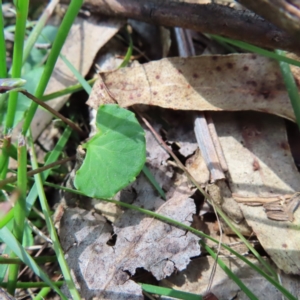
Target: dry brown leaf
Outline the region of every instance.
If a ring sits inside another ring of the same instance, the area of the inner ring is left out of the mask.
[[[190,233],[186,233],[182,230],[152,218],[144,217],[144,215],[136,211],[128,210],[124,214],[114,225],[114,231],[117,235],[117,239],[116,252],[118,245],[126,255],[126,260],[122,263],[122,268],[127,270],[133,275],[136,268],[141,267],[149,271],[159,280],[171,275],[176,270],[184,270],[190,261],[190,257],[196,256],[200,254],[200,248],[197,237]],[[196,212],[195,207],[194,200],[189,197],[191,190],[186,186],[182,185],[178,186],[175,190],[171,189],[171,198],[166,202],[159,197],[155,196],[156,192],[149,183],[147,179],[141,176],[133,186],[137,193],[137,199],[134,204],[149,210],[154,210],[158,213],[188,225],[192,224],[192,215]]]
[[[299,190],[300,177],[292,158],[287,140],[285,125],[284,120],[273,116],[256,113],[250,113],[240,112],[239,114],[229,113],[213,114],[213,116],[219,137],[229,169],[229,185],[232,192],[244,197],[272,197],[278,195],[292,194]],[[298,253],[300,248],[300,233],[295,227],[300,221],[300,210],[295,211],[293,223],[275,221],[268,219],[263,207],[254,207],[238,203],[247,222],[254,232],[265,250],[280,269],[289,274],[300,274],[300,262]]]
[[[96,218],[96,214],[80,209],[67,209],[60,223],[60,236],[63,248],[67,254],[67,260],[81,291],[81,296],[85,298],[96,297],[96,299],[140,299],[141,291],[139,286],[130,280],[130,275],[134,275],[138,267],[149,271],[159,280],[170,275],[176,270],[184,270],[190,261],[190,257],[200,255],[200,248],[197,237],[192,234],[152,218],[147,217],[143,214],[133,210],[126,210],[114,225],[114,232],[117,236],[116,244],[112,246],[106,245],[111,236],[112,228],[106,223]],[[166,202],[155,196],[155,192],[146,178],[140,176],[135,185],[137,192],[137,199],[133,204],[152,210],[188,225],[192,223],[192,216],[195,212],[195,205],[193,200],[189,198],[190,189],[181,186],[174,190],[171,198]]]
[[[186,110],[212,111],[217,110],[235,111],[244,110],[254,110],[279,115],[291,120],[296,120],[276,61],[253,54],[233,54],[231,55],[213,55],[184,58],[170,58],[102,74],[100,79],[95,84],[91,95],[87,103],[94,108],[104,103],[118,102],[120,106],[127,107],[136,104],[143,104],[159,106],[167,108]]]
[[[117,256],[112,246],[106,245],[111,237],[112,227],[98,215],[86,210],[75,208],[72,209],[67,209],[61,220],[60,226],[60,236],[62,246],[66,254],[66,258],[74,279],[76,285],[80,292],[82,299],[132,299],[136,300],[143,299],[141,287],[137,284],[129,279],[129,275],[119,267],[118,261],[121,257]],[[63,291],[67,296],[69,293],[67,288],[63,288]]]
[[[151,272],[159,280],[171,275],[175,270],[184,270],[190,261],[190,257],[198,256],[200,252],[199,238],[192,234],[163,222],[147,216],[134,210],[126,209],[120,217],[115,221],[112,227],[92,213],[85,210],[67,208],[60,222],[60,236],[63,248],[67,254],[67,259],[83,298],[108,299],[142,299],[141,287],[131,280],[130,276],[135,274],[138,267]],[[158,213],[188,225],[192,223],[196,208],[194,200],[189,197],[195,192],[188,186],[186,176],[176,175],[173,167],[169,166],[166,161],[170,157],[159,145],[153,136],[146,129],[147,155],[147,161],[149,169],[161,186],[167,191],[167,201],[162,200],[147,178],[141,173],[133,184],[120,192],[119,199],[123,201]],[[113,231],[116,236],[116,242],[114,246],[107,245]]]

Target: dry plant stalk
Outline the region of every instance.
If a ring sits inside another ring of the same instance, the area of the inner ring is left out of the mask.
[[[278,48],[300,54],[300,39],[295,38],[281,29],[252,12],[248,10],[237,10],[230,7],[213,3],[209,4],[202,4],[188,3],[177,0],[168,1],[154,0],[86,0],[84,5],[94,13],[120,18],[130,18],[158,25],[173,27],[180,27],[211,34],[216,34],[239,40],[262,47],[276,49]],[[248,2],[257,2],[261,3],[261,1],[253,1],[249,0]],[[62,2],[68,2],[71,0],[65,0]]]
[[[300,203],[300,193],[299,192],[292,194],[282,195],[271,197],[243,197],[236,194],[232,194],[234,200],[240,203],[251,206],[262,205],[265,209],[266,214],[268,218],[273,220],[280,221],[286,221],[293,222],[294,219],[293,214],[298,207]]]

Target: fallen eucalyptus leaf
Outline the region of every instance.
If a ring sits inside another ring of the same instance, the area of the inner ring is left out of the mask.
[[[295,117],[278,67],[278,63],[270,59],[253,54],[233,54],[229,55],[205,55],[197,57],[179,58],[169,58],[111,72],[103,73],[95,84],[91,95],[87,103],[94,108],[104,103],[112,103],[115,99],[121,107],[126,107],[136,104],[152,105],[181,110],[216,111],[223,110],[227,111],[254,110],[278,115],[294,121]],[[296,81],[299,87],[300,82],[296,76]]]

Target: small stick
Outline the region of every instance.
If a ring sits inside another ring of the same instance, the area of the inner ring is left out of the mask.
[[[223,172],[228,172],[228,167],[220,142],[215,126],[212,119],[211,114],[206,112],[205,114],[208,127],[216,152]]]
[[[204,160],[210,172],[212,182],[225,178],[215,147],[209,130],[207,121],[203,112],[198,112],[194,120],[194,131],[196,136],[197,142]],[[185,29],[179,28],[175,28],[175,35],[178,46],[179,57],[186,57],[195,55],[195,51],[192,39],[190,34]]]
[[[39,105],[47,110],[52,114],[63,121],[65,123],[68,125],[79,134],[82,138],[86,138],[87,137],[86,133],[81,130],[76,124],[69,119],[65,117],[61,114],[49,106],[49,105],[42,101],[37,98],[33,95],[27,91],[23,89],[18,89],[17,91],[21,92],[23,94]]]
[[[203,113],[197,113],[194,122],[194,130],[198,144],[202,154],[207,166],[210,171],[211,175],[211,179],[213,182],[222,179],[226,179],[222,169],[215,147],[209,131],[205,117]]]
[[[238,195],[233,193],[232,196],[235,201],[241,203],[258,203],[262,204],[276,202],[282,200],[280,199],[286,200],[292,197],[294,195],[289,194],[280,196],[270,197],[248,197],[238,196]]]

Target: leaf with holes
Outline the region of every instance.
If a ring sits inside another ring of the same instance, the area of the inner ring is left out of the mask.
[[[100,105],[97,113],[96,124],[99,131],[93,138],[82,146],[87,149],[87,153],[84,162],[76,174],[75,181],[76,188],[91,197],[102,198],[109,198],[115,195],[119,191],[135,180],[135,178],[140,172],[145,162],[146,155],[144,131],[138,122],[133,113],[114,104]]]

